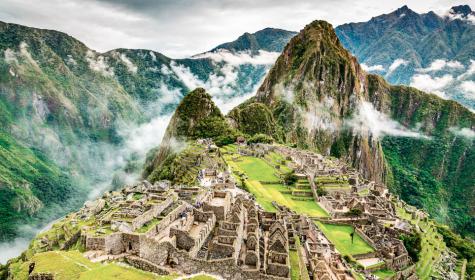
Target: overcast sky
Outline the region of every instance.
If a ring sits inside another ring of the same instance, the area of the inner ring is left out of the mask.
[[[446,11],[452,6],[462,4],[470,4],[475,7],[475,0],[458,1],[450,0],[415,0],[411,1],[389,0],[380,1],[370,0],[306,0],[302,1],[294,0],[141,0],[0,0],[0,20],[42,28],[54,29],[65,32],[82,41],[95,50],[105,51],[119,47],[152,49],[174,58],[183,57],[206,51],[221,43],[233,40],[245,32],[253,32],[268,27],[274,27],[298,31],[314,19],[324,19],[336,26],[343,23],[369,20],[371,17],[390,12],[404,5],[420,13],[432,10],[440,13]]]

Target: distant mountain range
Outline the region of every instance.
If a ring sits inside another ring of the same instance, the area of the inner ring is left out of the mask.
[[[384,76],[390,83],[411,85],[423,90],[434,93],[442,97],[455,100],[470,108],[475,110],[475,14],[468,5],[452,7],[445,15],[438,15],[433,12],[419,14],[404,6],[391,13],[378,16],[373,18],[368,22],[350,23],[338,26],[335,30],[344,47],[357,57],[367,71]]]

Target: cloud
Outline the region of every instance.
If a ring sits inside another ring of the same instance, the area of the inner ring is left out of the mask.
[[[134,73],[134,75],[137,71],[137,66],[131,61],[130,60],[126,55],[126,54],[121,53],[123,54],[120,54],[120,58],[125,64],[129,72]]]
[[[198,87],[204,87],[204,83],[196,76],[191,72],[190,68],[183,65],[179,64],[174,61],[170,64],[171,69],[175,74],[184,84],[188,89],[192,90]]]
[[[231,65],[236,66],[245,64],[260,65],[270,65],[274,64],[280,54],[279,52],[270,52],[262,50],[258,50],[258,54],[252,56],[250,52],[240,52],[234,53],[224,49],[220,49],[214,52],[208,52],[201,54],[193,56],[193,58],[209,58],[217,62],[225,62]]]
[[[93,52],[89,50],[86,54],[86,59],[88,63],[91,70],[98,72],[105,76],[110,77],[114,76],[114,72],[113,68],[109,66],[102,55],[97,55]]]
[[[460,86],[460,87],[464,93],[464,96],[468,99],[475,100],[475,82],[473,81],[463,81]]]
[[[449,74],[439,77],[433,77],[427,74],[415,74],[411,79],[410,85],[424,91],[436,94],[438,96],[444,99],[447,99],[447,95],[442,90],[453,82],[454,80],[453,76]]]
[[[9,48],[7,48],[4,52],[4,58],[7,63],[11,64],[13,63],[17,64],[18,62],[16,55],[16,54],[17,53]]]
[[[385,68],[381,65],[382,64],[374,65],[369,66],[363,63],[362,62],[361,66],[363,69],[364,70],[368,72],[378,71],[380,72],[385,70]]]
[[[467,138],[467,139],[471,140],[475,139],[475,131],[469,128],[462,128],[456,127],[453,127],[449,128],[450,133],[451,132],[455,135],[461,137]]]
[[[403,59],[399,58],[395,60],[394,60],[392,64],[389,66],[388,71],[386,74],[386,76],[388,76],[398,68],[401,66],[407,65],[408,63],[409,62]]]
[[[352,129],[354,133],[363,134],[370,133],[373,137],[380,138],[385,136],[408,137],[429,139],[429,137],[424,135],[420,132],[415,130],[411,130],[403,126],[386,115],[376,110],[371,103],[362,101],[359,105],[358,109],[351,119],[345,121],[345,126]]]
[[[446,68],[451,69],[462,69],[465,67],[458,61],[448,61],[444,59],[436,59],[426,68],[419,68],[415,70],[418,72],[423,73],[439,71]]]
[[[471,59],[470,60],[470,64],[466,72],[461,74],[462,75],[457,76],[457,80],[463,80],[470,77],[471,75],[475,74],[475,60]]]

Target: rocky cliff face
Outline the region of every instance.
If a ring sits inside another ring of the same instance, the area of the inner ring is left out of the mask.
[[[283,137],[284,141],[296,144],[301,147],[315,149],[324,154],[335,154],[348,157],[366,176],[380,182],[384,180],[385,176],[384,157],[382,153],[380,143],[367,135],[352,135],[344,129],[344,120],[357,111],[360,103],[369,100],[369,94],[366,75],[357,62],[341,45],[331,26],[327,22],[315,21],[309,25],[289,42],[257,93],[255,101],[266,104],[273,113],[273,118],[282,128]],[[235,112],[231,112],[229,116],[234,119],[241,127],[247,125],[235,117]]]
[[[250,126],[245,118],[239,118],[238,112],[256,103],[265,104],[283,135],[283,141],[302,147],[315,149],[322,153],[346,158],[366,176],[376,181],[388,183],[394,191],[413,204],[426,209],[439,220],[449,223],[461,232],[468,233],[475,225],[473,213],[473,189],[475,178],[470,169],[474,167],[473,130],[475,123],[475,115],[456,102],[445,100],[409,87],[388,85],[381,77],[367,74],[352,55],[342,47],[330,24],[320,21],[315,21],[307,26],[288,44],[258,91],[256,98],[236,108],[229,115],[236,127]],[[438,207],[447,197],[451,198],[443,209]],[[458,192],[471,193],[461,197]]]

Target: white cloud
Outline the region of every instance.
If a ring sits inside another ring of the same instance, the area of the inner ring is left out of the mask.
[[[112,67],[109,66],[102,55],[97,55],[93,52],[89,50],[86,54],[86,59],[89,64],[90,69],[94,71],[98,72],[104,75],[105,76],[110,77],[114,76],[114,72]]]
[[[7,48],[4,52],[4,58],[6,62],[11,64],[12,63],[16,63],[17,65],[18,61],[16,56],[16,52],[12,50],[9,48]]]
[[[469,139],[475,139],[475,131],[469,128],[462,128],[456,127],[452,127],[448,129],[451,132],[455,135],[461,137],[463,137]]]
[[[471,75],[475,74],[475,60],[471,59],[470,60],[470,64],[466,72],[464,73],[463,73],[457,77],[457,80],[463,80],[470,77]]]
[[[442,98],[447,99],[446,95],[443,91],[444,88],[451,84],[454,80],[453,76],[449,74],[439,77],[433,77],[427,74],[415,74],[411,79],[411,86],[415,87],[421,90],[433,93]]]
[[[364,70],[368,72],[376,71],[380,71],[380,72],[385,70],[385,69],[381,64],[375,65],[373,65],[369,66],[363,63],[362,62],[361,66],[363,69]]]
[[[464,96],[468,99],[475,100],[475,82],[473,81],[463,81],[460,85],[460,87],[464,93]]]
[[[201,54],[193,56],[193,58],[209,58],[215,61],[220,62],[225,62],[231,65],[236,66],[244,64],[261,65],[273,65],[280,54],[279,52],[270,52],[262,50],[258,51],[258,54],[252,56],[250,52],[240,52],[234,53],[224,49],[220,49],[214,52],[208,52]]]
[[[134,75],[137,71],[137,66],[131,61],[130,60],[126,55],[126,54],[121,53],[123,54],[120,54],[120,59],[123,61],[127,68],[129,72],[134,73]]]
[[[423,73],[439,71],[445,68],[454,69],[462,69],[465,67],[458,61],[448,61],[444,59],[436,59],[426,68],[419,68],[415,70],[422,73]]]
[[[399,58],[395,60],[394,60],[392,64],[389,66],[388,71],[386,74],[386,76],[388,76],[398,68],[401,66],[409,64],[407,63],[409,62],[403,59]]]
[[[176,75],[185,85],[188,89],[192,90],[198,87],[204,87],[204,83],[196,76],[194,75],[188,67],[184,66],[173,61],[170,65],[170,66],[172,70]]]
[[[386,136],[409,137],[430,139],[418,131],[407,129],[399,123],[393,120],[388,116],[376,110],[372,104],[368,102],[361,102],[358,107],[357,111],[352,118],[346,121],[345,125],[350,128],[355,132],[360,134],[371,133],[374,137],[378,138],[388,135]]]

